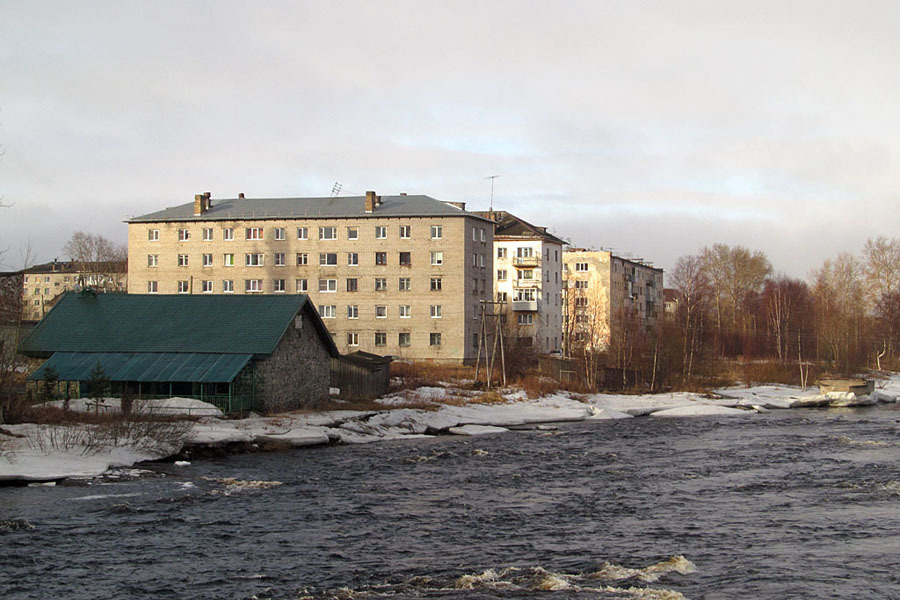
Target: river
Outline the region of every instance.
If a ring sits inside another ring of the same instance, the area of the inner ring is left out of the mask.
[[[0,596],[4,598],[479,598],[900,598],[900,411],[892,405],[862,409],[777,411],[744,417],[663,419],[647,418],[573,424],[473,438],[449,436],[354,446],[337,446],[199,460],[186,467],[154,463],[89,481],[72,481],[53,487],[0,487]]]

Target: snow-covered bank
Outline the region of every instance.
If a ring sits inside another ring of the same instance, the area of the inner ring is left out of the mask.
[[[459,400],[467,394],[448,387],[429,387],[390,396],[378,401],[386,408],[378,411],[341,410],[228,420],[206,415],[195,423],[187,436],[185,447],[225,447],[235,444],[255,445],[259,447],[300,447],[332,443],[357,444],[387,440],[410,439],[438,434],[479,435],[502,433],[512,428],[525,428],[547,423],[608,420],[650,415],[661,417],[724,416],[744,417],[771,409],[785,409],[815,406],[851,406],[896,401],[900,393],[900,376],[879,383],[877,392],[857,398],[846,394],[819,394],[813,390],[771,385],[718,390],[714,397],[684,392],[648,395],[600,394],[572,396],[560,393],[537,399],[527,399],[523,392],[514,389],[502,394],[502,402],[484,403],[474,396]],[[139,450],[125,445],[88,453],[82,446],[49,443],[52,427],[30,425],[0,427],[0,480],[12,479],[38,481],[99,475],[111,467],[128,466],[137,462],[163,458],[177,452]],[[215,414],[215,407],[193,401],[180,407],[191,414]],[[153,409],[177,411],[176,401]],[[106,402],[110,410],[118,409],[114,402]]]

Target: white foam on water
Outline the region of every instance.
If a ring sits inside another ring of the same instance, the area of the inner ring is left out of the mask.
[[[144,494],[138,493],[125,493],[123,494],[97,494],[79,497],[71,498],[71,500],[76,501],[89,501],[110,498],[118,498],[137,497]]]
[[[696,572],[696,566],[682,555],[672,556],[667,560],[644,568],[638,569],[615,565],[607,562],[596,572],[589,575],[589,577],[609,581],[619,581],[634,578],[644,582],[654,582],[667,573],[674,572],[685,574]]]

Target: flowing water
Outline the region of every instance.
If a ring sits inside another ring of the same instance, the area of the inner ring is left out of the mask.
[[[70,482],[54,487],[0,488],[0,598],[15,598],[641,598],[900,598],[900,409],[880,407],[854,410],[793,410],[734,418],[640,419],[561,425],[557,429],[521,431],[478,438],[442,437],[358,446],[339,446],[196,461],[186,468],[160,463],[90,481]]]

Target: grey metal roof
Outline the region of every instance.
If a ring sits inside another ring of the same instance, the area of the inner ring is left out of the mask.
[[[129,219],[129,223],[144,222],[232,220],[353,217],[366,218],[389,217],[439,217],[468,216],[484,220],[481,216],[458,208],[425,195],[381,196],[382,203],[371,213],[365,213],[365,196],[318,198],[274,198],[212,199],[210,209],[200,216],[195,216],[193,202]]]

